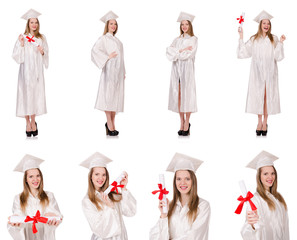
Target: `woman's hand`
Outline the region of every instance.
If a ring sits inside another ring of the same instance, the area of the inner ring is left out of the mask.
[[[192,51],[193,47],[191,46],[189,46],[183,49],[179,50],[180,53],[187,50]]]
[[[114,208],[114,203],[109,199],[108,195],[104,194],[104,192],[99,193],[101,194],[101,198],[104,204],[111,208]]]
[[[285,35],[282,35],[280,38],[280,42],[283,43],[283,41],[287,40],[286,39]]]
[[[248,211],[247,214],[247,219],[248,223],[252,225],[253,229],[254,227],[253,225],[257,223],[259,221],[259,217],[257,213],[257,209],[256,211]]]
[[[128,176],[127,172],[123,172],[125,176],[123,179],[120,183],[120,185],[124,185],[123,189],[126,190],[127,190],[126,185],[127,187],[128,180]]]
[[[163,213],[163,206],[166,206],[165,202],[161,200],[159,202],[159,206],[158,206],[161,213],[160,219],[161,218],[166,218],[167,217],[167,213]],[[169,201],[166,197],[167,204],[167,208],[168,210],[169,202]]]
[[[243,40],[243,29],[240,25],[238,28],[238,32],[241,40],[242,38]]]
[[[114,58],[118,55],[115,51],[113,52],[109,55],[109,59]]]
[[[10,215],[8,218],[8,224],[11,224],[9,225],[18,227],[22,224],[20,223],[11,223],[10,220]],[[14,214],[14,216],[15,216],[15,215]]]
[[[44,51],[42,47],[39,45],[38,44],[37,48],[39,52],[43,55],[44,55]]]
[[[24,38],[22,34],[20,34],[18,38],[20,42],[22,47],[24,47]]]
[[[52,219],[53,220],[49,220],[47,223],[47,224],[55,226],[57,226],[62,222],[60,220]],[[57,217],[57,215],[53,213],[48,213],[44,214],[44,217]]]

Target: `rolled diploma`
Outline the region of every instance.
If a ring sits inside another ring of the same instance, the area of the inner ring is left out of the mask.
[[[33,42],[29,42],[32,44],[37,47],[40,45],[35,42],[37,41]],[[23,34],[25,40],[28,41],[28,39],[27,39],[25,34]]]
[[[162,189],[166,188],[165,187],[165,181],[164,174],[159,174],[159,182],[162,186]],[[168,213],[167,203],[166,196],[167,195],[163,194],[163,198],[162,201],[165,202],[165,206],[163,206],[163,213]]]
[[[239,181],[240,188],[242,192],[244,198],[245,197],[247,196],[247,191],[246,186],[244,181],[242,180],[243,181]],[[246,206],[247,204],[247,209],[248,211],[252,211],[251,207],[249,203],[245,202]],[[253,225],[255,229],[259,229],[259,224],[257,223]]]
[[[241,15],[244,20],[245,14],[245,13],[244,11]],[[240,24],[240,29],[242,29],[243,23],[242,21]]]
[[[26,216],[18,216],[12,215],[14,216],[11,216],[9,221],[12,223],[25,223]],[[48,219],[48,221],[54,220],[54,219],[59,221],[62,219],[59,217],[47,216],[49,217],[43,216]],[[29,223],[34,221],[28,221],[30,222],[26,222]]]
[[[117,184],[119,185],[121,181],[125,178],[125,175],[123,171],[120,176],[116,179]],[[114,186],[110,185],[109,186],[104,192],[105,195],[108,195],[109,194],[111,190]]]

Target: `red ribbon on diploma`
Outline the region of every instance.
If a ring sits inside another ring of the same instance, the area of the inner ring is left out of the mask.
[[[32,230],[34,234],[38,232],[36,227],[36,223],[40,222],[43,223],[47,223],[48,219],[49,218],[41,217],[40,214],[39,210],[37,210],[36,215],[31,218],[30,216],[27,216],[24,222],[28,222],[33,221]]]
[[[28,42],[35,42],[34,38],[33,40],[34,36],[31,37],[31,38],[28,36],[25,37],[28,39]]]
[[[158,184],[159,190],[156,190],[152,192],[152,194],[156,194],[156,193],[160,192],[159,197],[158,196],[159,200],[162,200],[163,198],[164,193],[165,195],[169,193],[169,191],[167,191],[165,187],[163,190],[162,185],[163,184]]]
[[[241,15],[239,19],[238,17],[237,20],[239,20],[239,24],[240,24],[245,21],[244,20],[244,19]]]
[[[111,189],[111,193],[112,192],[116,190],[117,194],[118,192],[118,187],[122,188],[125,186],[123,185],[118,185],[116,181],[114,181],[111,185],[114,187]]]
[[[242,210],[244,203],[248,201],[250,205],[252,210],[254,211],[257,210],[256,206],[254,204],[251,200],[251,197],[252,199],[254,195],[249,191],[247,194],[248,195],[244,198],[241,196],[239,196],[237,200],[241,202],[240,203],[237,208],[235,212],[236,214],[240,214]]]

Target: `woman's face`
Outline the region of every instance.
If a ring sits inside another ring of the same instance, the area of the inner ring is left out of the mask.
[[[262,167],[261,170],[261,181],[265,189],[269,191],[270,187],[272,187],[274,183],[275,179],[275,171],[273,167],[271,166],[265,166],[267,167]]]
[[[114,33],[115,32],[117,28],[117,24],[116,20],[112,19],[113,20],[109,20],[108,26],[108,30],[110,33]]]
[[[176,184],[178,191],[182,194],[188,194],[190,192],[192,185],[192,181],[190,175],[190,173],[186,170],[180,170],[176,172]]]
[[[29,169],[31,170],[27,170],[27,176],[26,180],[29,186],[31,193],[32,191],[33,190],[38,189],[41,181],[41,176],[38,170],[39,169]]]
[[[181,28],[183,32],[183,33],[187,33],[189,29],[189,24],[187,20],[183,20],[181,23]]]
[[[262,32],[267,33],[269,31],[270,27],[270,21],[266,19],[263,19],[262,22],[261,26]]]
[[[100,189],[104,184],[106,180],[106,172],[105,168],[101,167],[94,167],[93,170],[92,177],[92,181],[96,190],[99,191]]]
[[[29,27],[30,31],[36,31],[38,27],[38,22],[36,18],[33,18],[29,19]]]

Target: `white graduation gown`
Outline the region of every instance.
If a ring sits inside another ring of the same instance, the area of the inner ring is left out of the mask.
[[[239,44],[237,52],[238,58],[247,58],[252,57],[247,98],[246,105],[246,112],[249,113],[259,114],[263,115],[264,111],[264,101],[265,85],[266,89],[267,111],[268,115],[280,113],[280,101],[279,97],[278,74],[277,61],[281,61],[284,57],[283,43],[280,42],[276,36],[273,36],[274,40],[274,45],[270,43],[270,39],[266,36],[265,38],[262,37],[254,41],[251,39],[245,43],[244,43],[242,39],[239,40]]]
[[[10,234],[14,240],[55,240],[55,232],[56,226],[54,226],[42,223],[36,223],[36,227],[38,231],[37,233],[33,234],[32,229],[32,223],[22,223],[20,227],[12,226],[9,224],[7,224],[8,230]],[[25,214],[22,212],[20,204],[20,194],[16,195],[14,199],[13,208],[13,215],[26,216],[31,216],[31,217],[36,215],[38,209],[43,217],[47,213],[54,213],[57,217],[62,217],[57,203],[54,196],[52,192],[45,192],[48,196],[49,200],[49,204],[44,210],[38,197],[35,197],[31,194],[29,194],[27,205]]]
[[[176,207],[171,217],[169,224],[168,222],[168,218],[160,218],[157,224],[151,229],[150,234],[150,240],[207,240],[208,238],[209,223],[210,217],[210,207],[209,203],[205,200],[200,198],[198,208],[198,215],[192,225],[189,223],[188,219],[187,214],[189,210],[188,205],[182,206],[179,200],[177,203]]]
[[[18,78],[17,99],[16,112],[16,116],[20,117],[24,117],[28,115],[41,115],[47,113],[46,107],[45,90],[44,73],[43,64],[47,69],[49,62],[48,49],[48,45],[46,39],[43,34],[43,39],[34,37],[35,42],[42,46],[44,51],[44,56],[39,52],[36,46],[29,42],[24,37],[24,47],[22,47],[18,39],[16,43],[13,52],[12,56],[15,61],[20,65]]]
[[[92,60],[97,67],[102,70],[99,86],[95,108],[103,111],[124,112],[124,86],[125,68],[124,61],[123,46],[119,39],[109,33],[107,33],[100,37],[92,48],[91,55]],[[116,52],[118,54],[115,58],[107,59],[112,52]]]
[[[263,200],[256,191],[252,200],[256,206],[259,217],[258,225],[259,223],[260,229],[254,230],[250,224],[246,221],[241,231],[241,234],[244,240],[290,240],[289,233],[289,223],[288,214],[284,207],[273,195],[268,192],[266,192],[269,198],[272,199],[276,207],[275,211],[270,210],[267,203]]]
[[[122,190],[122,201],[114,203],[115,208],[111,208],[103,204],[103,208],[100,212],[93,203],[92,203],[89,198],[87,194],[82,201],[82,205],[83,211],[88,221],[90,226],[93,233],[91,240],[127,240],[128,238],[122,215],[129,217],[135,216],[136,212],[136,201],[132,195],[128,190]],[[96,194],[100,199],[101,197],[100,193],[96,191]]]
[[[193,36],[192,37],[187,34],[183,37],[181,36],[176,38],[173,42],[169,48],[168,46],[166,53],[167,57],[172,63],[171,78],[170,83],[169,98],[168,109],[175,112],[179,112],[178,105],[179,82],[180,82],[181,96],[181,101],[180,112],[196,112],[197,110],[196,94],[195,73],[195,57],[198,44],[198,40],[197,37]],[[187,50],[180,53],[179,50],[183,49],[190,46],[194,47],[191,51]]]

